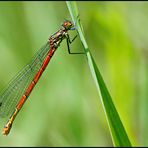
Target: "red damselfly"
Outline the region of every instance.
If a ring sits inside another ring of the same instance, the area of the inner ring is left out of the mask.
[[[82,53],[71,53],[70,51],[69,44],[70,44],[74,41],[77,36],[77,35],[71,40],[68,33],[69,30],[74,30],[76,29],[74,25],[73,25],[71,21],[65,20],[62,24],[60,29],[57,32],[50,36],[47,43],[38,51],[29,64],[28,64],[14,77],[8,85],[2,92],[0,95],[0,117],[6,117],[8,116],[9,118],[6,124],[3,129],[2,133],[5,135],[9,134],[13,121],[27,99],[33,89],[35,85],[38,81],[49,62],[56,50],[60,45],[60,43],[64,40],[62,39],[66,39],[68,48],[68,52],[71,54],[84,54]]]

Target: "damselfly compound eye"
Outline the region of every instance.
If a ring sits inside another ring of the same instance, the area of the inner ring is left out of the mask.
[[[70,30],[73,26],[73,23],[71,21],[67,20],[65,20],[62,25],[66,30]]]

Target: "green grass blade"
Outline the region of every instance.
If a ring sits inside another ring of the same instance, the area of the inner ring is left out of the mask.
[[[87,43],[85,39],[83,31],[82,26],[80,23],[80,21],[77,21],[78,11],[76,4],[76,2],[67,1],[67,5],[71,16],[74,23],[75,21],[77,29],[77,30],[84,48],[90,69],[99,93],[103,107],[109,127],[112,139],[114,146],[126,146],[131,147],[131,144],[126,132],[118,114],[118,113],[114,105],[111,97],[108,91],[103,79],[95,62],[88,47]]]

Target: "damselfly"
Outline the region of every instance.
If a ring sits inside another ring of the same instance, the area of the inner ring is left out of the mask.
[[[68,48],[68,52],[71,54],[83,54],[81,53],[71,53],[70,51],[69,44],[73,42],[77,35],[71,40],[68,33],[69,30],[74,30],[76,29],[74,25],[73,25],[71,21],[66,20],[62,23],[61,27],[57,32],[50,36],[47,43],[38,51],[29,64],[26,65],[12,80],[8,85],[2,92],[0,95],[0,117],[5,117],[10,116],[10,117],[7,122],[3,129],[2,133],[5,135],[9,134],[13,121],[27,99],[33,89],[35,85],[38,81],[49,62],[56,50],[60,45],[60,43],[64,40],[62,39],[66,39]]]

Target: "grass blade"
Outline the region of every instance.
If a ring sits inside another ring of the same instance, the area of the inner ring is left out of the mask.
[[[83,30],[82,26],[80,22],[77,18],[78,14],[78,10],[76,4],[76,2],[72,1],[68,1],[66,2],[71,16],[74,23],[76,23],[77,30],[84,48],[90,69],[100,96],[103,107],[106,117],[107,121],[110,131],[112,139],[114,146],[126,146],[131,147],[131,144],[124,127],[121,121],[118,113],[114,105],[111,97],[108,91],[103,79],[95,62],[88,47],[87,43],[85,39]]]

